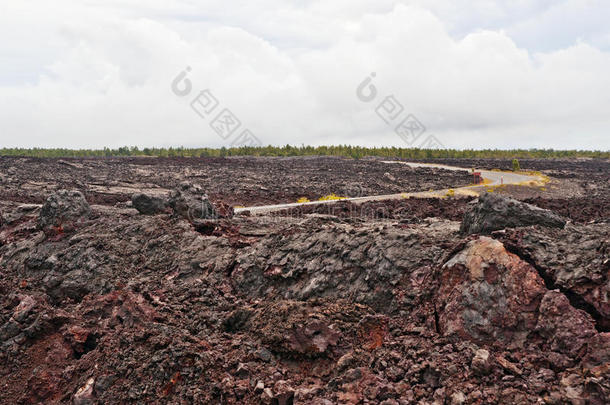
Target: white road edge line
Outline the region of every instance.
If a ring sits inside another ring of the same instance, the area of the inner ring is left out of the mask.
[[[343,198],[336,200],[328,200],[304,202],[287,203],[261,206],[243,207],[233,208],[236,214],[248,211],[253,214],[271,212],[301,206],[327,204],[332,204],[340,201],[363,202],[405,198],[414,197],[436,197],[443,196],[447,193],[449,189],[415,192],[406,192],[393,194]],[[470,190],[476,192],[476,189],[492,186],[518,184],[531,181],[540,181],[541,177],[510,172],[486,170],[478,170],[483,178],[492,182],[481,185],[475,185],[459,187],[454,189],[455,191],[464,190]],[[439,164],[420,163],[396,161],[383,161],[383,163],[394,164],[404,164],[414,168],[421,167],[439,168],[448,170],[461,171],[471,171],[471,169]]]

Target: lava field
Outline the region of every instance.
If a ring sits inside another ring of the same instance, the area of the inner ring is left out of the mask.
[[[550,178],[546,187],[500,187],[475,197],[388,200],[360,203],[346,201],[287,209],[262,215],[235,214],[232,207],[294,202],[303,197],[312,201],[330,194],[342,196],[376,195],[464,186],[472,182],[469,173],[392,164],[377,159],[307,158],[149,158],[43,159],[3,157],[0,164],[0,404],[122,404],[127,403],[216,404],[606,404],[610,395],[610,204],[610,161],[589,159],[521,161],[521,168],[540,171]],[[508,168],[511,161],[453,160],[441,162],[463,167]]]

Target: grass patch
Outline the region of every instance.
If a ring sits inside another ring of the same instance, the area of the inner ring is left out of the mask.
[[[321,197],[317,200],[320,201],[325,201],[338,200],[342,200],[348,198],[346,197],[337,196],[336,194],[332,193],[331,194],[324,196]]]

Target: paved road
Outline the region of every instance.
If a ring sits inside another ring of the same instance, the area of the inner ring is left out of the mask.
[[[481,170],[477,169],[481,174],[483,178],[492,181],[486,185],[490,186],[504,184],[517,184],[534,180],[540,180],[537,176],[518,174],[511,172],[502,172],[486,170]],[[431,167],[457,171],[471,171],[471,169],[450,166],[437,164],[415,163],[407,162],[387,161],[384,163],[392,163],[405,164],[411,167]]]
[[[346,198],[340,200],[316,201],[301,203],[289,203],[261,206],[235,208],[235,213],[249,211],[253,214],[259,214],[307,205],[331,204],[340,201],[362,202],[404,198],[413,197],[434,197],[445,196],[449,189],[442,190],[415,192],[393,194]],[[478,170],[486,181],[485,186],[478,185],[455,188],[454,190],[456,194],[469,195],[479,194],[486,187],[504,184],[518,184],[531,181],[539,181],[542,179],[537,176],[518,174],[510,172],[505,172],[485,170]],[[383,163],[394,164],[405,164],[411,167],[425,167],[440,168],[450,170],[472,171],[471,169],[437,164],[417,163],[394,161],[387,161]]]

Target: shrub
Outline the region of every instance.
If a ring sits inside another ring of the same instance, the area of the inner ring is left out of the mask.
[[[516,158],[512,160],[512,170],[514,171],[518,171],[520,170],[520,166],[519,162]]]
[[[338,196],[333,193],[330,194],[319,198],[319,201],[337,200],[341,200],[347,198]]]

